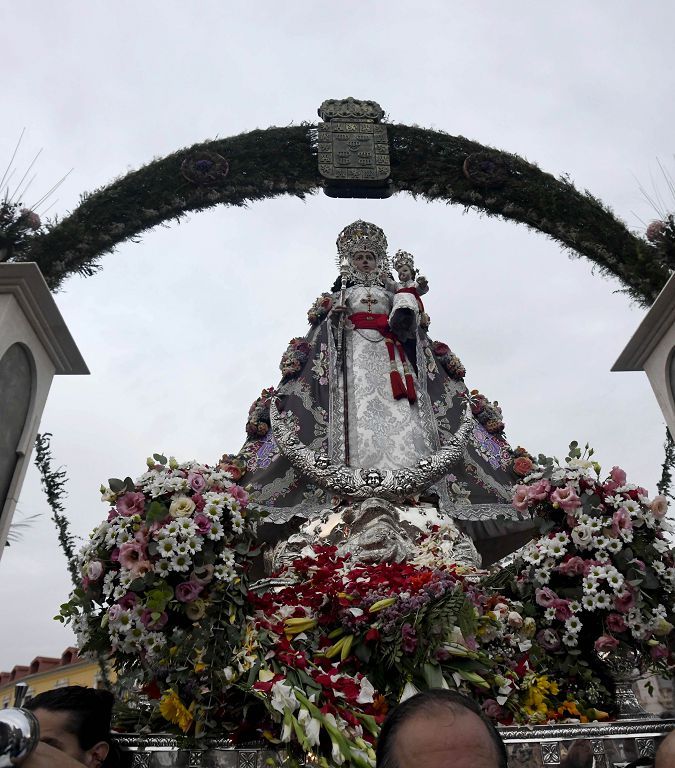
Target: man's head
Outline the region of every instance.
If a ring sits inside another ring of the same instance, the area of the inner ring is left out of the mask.
[[[657,750],[654,763],[654,768],[673,768],[675,765],[675,731],[671,731],[660,744]]]
[[[109,752],[110,726],[113,697],[108,691],[97,690],[80,686],[69,686],[41,693],[25,704],[25,708],[31,710],[39,722],[41,741],[53,746],[85,765],[97,768],[103,764]]]
[[[507,768],[506,749],[497,731],[474,701],[456,692],[440,689],[434,689],[417,695],[408,699],[390,713],[382,728],[377,747],[377,768]]]

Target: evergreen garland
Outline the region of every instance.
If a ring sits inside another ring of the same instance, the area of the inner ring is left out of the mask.
[[[675,443],[668,428],[666,428],[666,439],[664,444],[665,456],[662,468],[662,475],[657,487],[659,494],[675,500],[675,496],[672,490],[672,472],[675,468]]]
[[[65,489],[67,478],[65,470],[61,469],[53,470],[50,441],[52,437],[51,433],[37,434],[35,443],[36,453],[34,462],[40,473],[40,482],[52,512],[52,519],[58,531],[58,540],[67,562],[67,566],[73,585],[77,588],[80,582],[75,551],[75,538],[70,531],[70,527],[62,500],[67,495]]]
[[[69,274],[92,275],[100,266],[100,257],[125,240],[137,238],[142,232],[161,223],[220,204],[237,205],[285,194],[303,197],[320,189],[324,185],[317,166],[317,132],[315,126],[260,129],[225,139],[198,144],[151,163],[90,194],[83,195],[79,206],[65,220],[53,222],[32,238],[17,260],[36,261],[51,288],[56,290]],[[661,250],[633,234],[610,210],[588,192],[579,192],[568,178],[556,179],[518,156],[493,149],[461,137],[404,125],[388,125],[391,153],[391,176],[394,190],[433,200],[444,200],[525,224],[560,242],[575,255],[588,257],[602,274],[616,276],[633,300],[645,305],[652,303],[670,275]],[[215,154],[226,160],[224,173],[196,181],[183,172]],[[474,174],[471,181],[465,173],[465,163],[478,154],[500,169],[498,183]]]

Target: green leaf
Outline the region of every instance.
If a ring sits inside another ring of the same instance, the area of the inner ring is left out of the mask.
[[[155,500],[150,505],[146,513],[146,522],[150,523],[163,521],[169,514],[169,510],[167,506]]]
[[[120,479],[116,478],[109,478],[108,481],[108,485],[111,491],[115,493],[119,493],[125,490],[125,482]]]
[[[153,459],[158,463],[164,466],[167,464],[167,458],[164,456],[160,454],[153,454]]]
[[[422,669],[424,678],[428,688],[443,688],[444,679],[442,671],[438,664],[425,663]]]

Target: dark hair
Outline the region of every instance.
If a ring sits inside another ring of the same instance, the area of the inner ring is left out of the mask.
[[[405,721],[420,714],[431,715],[445,710],[457,713],[465,710],[473,713],[479,717],[486,727],[495,748],[498,768],[507,768],[507,752],[501,737],[494,725],[485,715],[479,705],[473,700],[457,692],[444,689],[433,689],[417,694],[406,700],[389,713],[382,727],[377,745],[376,756],[376,768],[399,768],[395,753],[395,744],[398,731]]]
[[[109,691],[78,686],[67,686],[40,693],[28,701],[24,706],[31,711],[42,709],[53,712],[68,712],[67,731],[76,736],[81,749],[86,751],[102,740],[111,745],[110,728],[114,697]],[[108,760],[103,765],[109,765]]]

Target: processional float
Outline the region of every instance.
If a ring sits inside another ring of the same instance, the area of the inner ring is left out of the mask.
[[[275,762],[373,764],[373,742],[387,706],[420,687],[457,687],[476,697],[501,727],[514,766],[562,765],[573,741],[586,739],[596,767],[622,766],[653,755],[658,741],[675,721],[654,719],[642,710],[630,685],[646,662],[665,670],[673,658],[675,568],[665,534],[665,500],[629,483],[618,466],[604,479],[590,454],[573,444],[563,465],[507,446],[498,407],[463,384],[464,370],[446,345],[428,338],[421,298],[406,282],[387,288],[386,238],[374,225],[355,221],[338,239],[341,280],[338,292],[322,294],[309,313],[311,333],[292,341],[282,361],[282,385],[264,392],[249,412],[247,445],[215,467],[153,456],[141,478],[111,481],[104,494],[112,508],[108,519],[94,533],[81,558],[82,590],[62,609],[86,650],[102,652],[112,645],[120,681],[142,682],[142,694],[127,696],[126,722],[143,723],[143,731],[117,737],[137,765],[218,765],[252,768]],[[323,102],[319,126],[270,130],[201,145],[163,159],[91,196],[67,220],[36,235],[0,271],[39,267],[53,289],[71,272],[92,273],[101,254],[144,229],[189,210],[323,188],[328,196],[385,198],[401,190],[480,208],[547,233],[621,279],[635,300],[655,305],[615,369],[646,368],[672,431],[674,324],[671,270],[673,266],[667,222],[650,243],[634,236],[593,199],[518,158],[459,138],[385,123],[379,104],[348,99]],[[385,418],[413,408],[420,426],[416,459],[402,465],[358,461],[368,450],[348,443],[358,404],[349,375],[362,338],[380,349],[394,401]],[[407,339],[377,306],[387,292],[404,298],[420,329]],[[33,720],[15,714],[0,750],[26,752],[35,736]],[[63,330],[60,336],[67,372],[87,372]],[[376,271],[367,279],[354,268],[354,253],[375,253]],[[495,570],[482,571],[475,543],[489,562],[519,548]],[[259,543],[267,542],[266,573],[259,573]],[[347,316],[336,311],[350,301],[365,303]],[[158,723],[175,732],[147,735]],[[105,207],[107,194],[115,194],[116,207]]]

